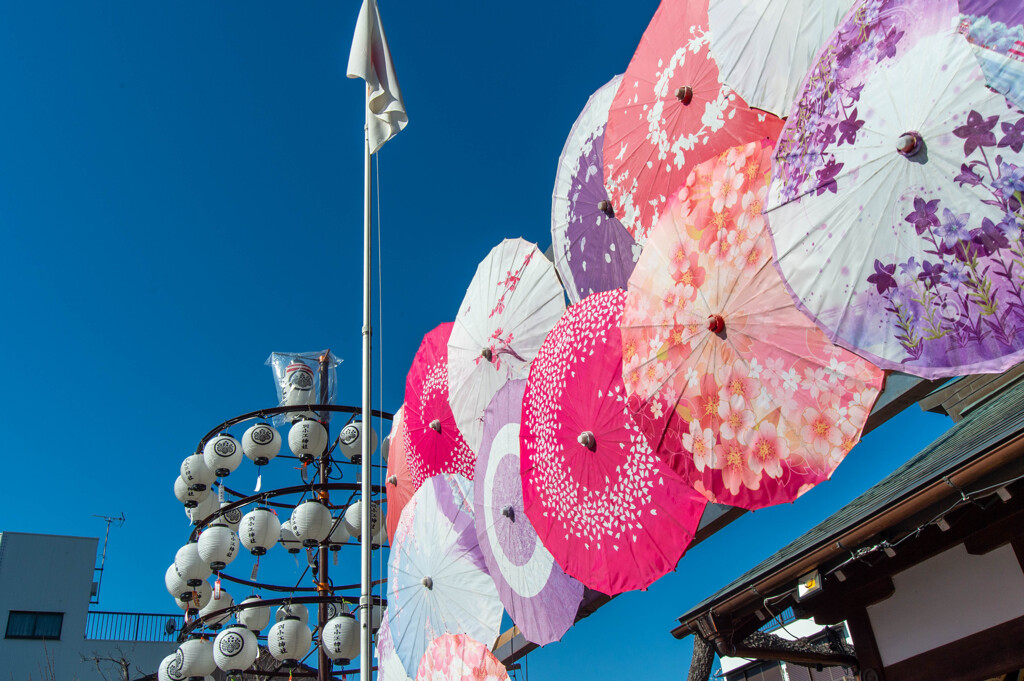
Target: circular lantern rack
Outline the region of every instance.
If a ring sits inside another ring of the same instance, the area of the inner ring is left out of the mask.
[[[318,676],[325,679],[359,670],[331,669],[336,662],[344,666],[359,654],[358,629],[348,608],[359,606],[360,584],[333,584],[328,565],[344,545],[357,545],[359,537],[350,537],[344,510],[360,502],[361,483],[340,482],[344,465],[358,469],[358,440],[369,432],[371,455],[376,449],[377,435],[355,419],[361,408],[320,403],[273,407],[244,414],[223,422],[204,435],[194,453],[185,459],[174,487],[194,525],[187,544],[179,550],[164,580],[186,617],[177,637],[181,646],[173,659],[165,659],[168,679],[202,676],[213,663],[232,677],[250,667],[258,657],[260,640],[280,663],[277,670],[257,672],[265,676],[310,675],[296,667],[318,650]],[[225,478],[247,461],[261,470],[278,458],[297,463],[302,483],[245,494],[226,484]],[[298,555],[305,552],[309,562],[294,585],[257,581],[260,563],[286,551]],[[233,561],[240,553],[250,553],[257,558],[248,579],[232,573]],[[255,594],[235,601],[221,589],[221,580],[250,588]],[[284,439],[270,423],[271,416],[298,414]],[[374,511],[381,522],[370,528],[374,550],[386,542],[382,508]],[[332,442],[329,427],[331,414],[348,414],[348,419]],[[375,628],[386,601],[374,596],[369,614]],[[228,434],[229,428],[257,420],[238,440]],[[383,485],[371,485],[373,504],[381,503],[385,492]],[[310,631],[307,606],[317,605],[316,625]],[[275,439],[293,452],[289,455],[267,446]],[[393,414],[372,409],[373,418],[391,421]],[[255,596],[259,591],[280,594],[272,599]],[[281,521],[277,514],[291,508],[291,517]],[[378,462],[372,463],[376,475],[384,467]],[[277,606],[276,624],[268,610]],[[321,377],[327,370],[321,360]],[[213,588],[207,579],[216,576]]]

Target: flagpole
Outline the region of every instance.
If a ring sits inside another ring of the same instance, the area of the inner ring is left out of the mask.
[[[368,126],[364,126],[364,285],[362,365],[362,426],[361,449],[361,585],[360,608],[360,681],[372,681],[372,666],[371,633],[373,608],[372,597],[372,563],[371,484],[372,480],[370,443],[371,413],[371,340],[372,336],[371,315],[371,162]],[[367,111],[369,107],[369,89],[367,89]]]

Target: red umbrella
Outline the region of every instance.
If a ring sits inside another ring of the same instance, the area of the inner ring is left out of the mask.
[[[386,524],[386,530],[389,543],[393,541],[395,532],[402,510],[415,491],[407,459],[407,449],[405,443],[405,435],[406,431],[404,419],[404,405],[395,414],[392,424],[391,441],[386,472],[386,482],[385,486],[387,503]]]
[[[751,109],[734,91],[720,82],[718,67],[709,53],[708,0],[663,1],[644,34],[611,105],[604,145],[605,180],[616,216],[641,244],[662,213],[671,194],[686,178],[693,166],[734,146],[764,138],[777,139],[783,123],[777,116]]]
[[[660,461],[628,414],[622,374],[622,347],[619,326],[626,294],[622,290],[594,293],[570,308],[546,338],[531,368],[523,403],[521,467],[525,511],[545,546],[567,573],[593,589],[609,594],[646,587],[674,567],[693,538],[706,502],[674,472]]]
[[[463,438],[456,424],[449,402],[447,344],[454,323],[443,323],[425,335],[414,359],[406,380],[404,419],[404,439],[406,459],[414,489],[418,489],[426,478],[442,473],[459,473],[472,481],[476,456]]]

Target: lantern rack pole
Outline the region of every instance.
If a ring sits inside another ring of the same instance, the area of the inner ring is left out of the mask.
[[[319,496],[321,503],[330,508],[329,495],[330,487],[328,480],[331,466],[329,416],[321,421],[328,434],[327,440],[320,458],[320,474]],[[333,662],[323,644],[323,637],[328,619],[327,608],[317,607],[318,626],[321,643],[318,647],[318,667],[320,681],[327,681],[332,675]],[[318,562],[315,580],[319,597],[324,598],[329,597],[328,554],[328,543],[325,541],[320,544],[318,551]],[[329,348],[319,359],[320,387],[320,403],[327,403],[329,398],[328,376],[330,356]]]

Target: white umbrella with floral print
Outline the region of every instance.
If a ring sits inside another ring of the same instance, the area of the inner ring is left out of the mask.
[[[781,272],[797,304],[835,341],[886,368],[934,378],[970,373],[999,372],[1024,360],[1024,255],[1022,195],[1024,191],[1024,112],[988,88],[968,41],[956,31],[960,15],[956,0],[861,0],[838,28],[803,85],[802,95],[780,138],[766,211]]]
[[[550,330],[565,311],[564,290],[559,282],[553,265],[534,244],[521,239],[507,239],[493,249],[479,265],[463,300],[448,342],[448,366],[449,400],[456,423],[466,442],[474,452],[478,451],[482,440],[484,411],[498,390],[509,380],[528,377],[530,364]]]

